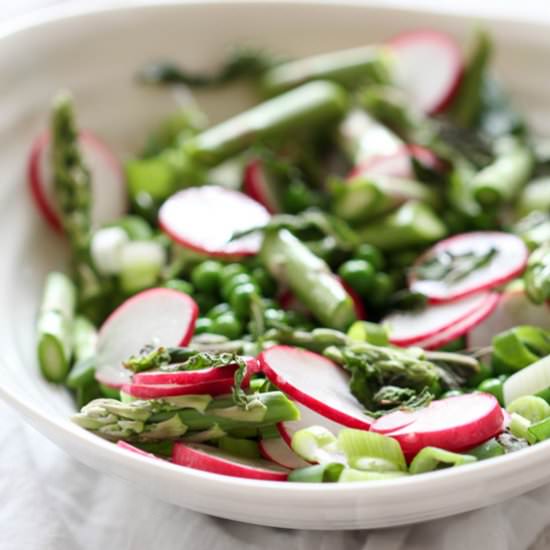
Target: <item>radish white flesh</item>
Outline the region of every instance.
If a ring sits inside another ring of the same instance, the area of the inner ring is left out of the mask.
[[[441,112],[450,102],[458,89],[463,72],[464,61],[459,47],[451,36],[435,31],[423,30],[402,33],[388,42],[394,58],[393,68],[395,81],[409,96],[415,107],[422,111],[430,114]]]
[[[149,384],[156,385],[173,384],[188,385],[221,380],[231,378],[238,368],[238,364],[233,364],[220,367],[213,367],[196,370],[186,371],[169,372],[155,371],[138,373],[133,376],[132,382],[135,384],[141,384],[145,385]],[[247,365],[246,378],[257,371],[257,362],[255,358],[246,358]]]
[[[526,296],[522,289],[507,291],[503,293],[497,307],[492,314],[470,331],[468,337],[468,348],[479,348],[491,345],[493,337],[503,331],[508,330],[517,326],[526,325],[538,326],[545,329],[550,330],[550,307],[548,304],[536,305],[531,302]]]
[[[289,447],[291,444],[293,435],[299,430],[313,426],[321,426],[337,436],[340,430],[346,427],[327,418],[307,407],[299,403],[295,403],[300,412],[300,419],[295,421],[290,421],[280,422],[277,426],[279,433]]]
[[[127,190],[121,166],[109,149],[101,140],[89,131],[82,131],[79,136],[79,142],[84,162],[91,172],[92,198],[92,208],[91,217],[93,226],[97,228],[106,223],[111,222],[119,218],[127,212],[128,204]],[[38,137],[33,144],[29,161],[28,174],[29,183],[33,197],[40,211],[50,225],[61,231],[62,227],[54,197],[53,184],[53,172],[51,164],[51,142],[49,133],[45,132]]]
[[[286,441],[280,438],[273,438],[269,439],[264,439],[259,442],[259,449],[263,457],[272,462],[288,469],[295,469],[310,466],[310,464],[298,456],[289,446]]]
[[[271,382],[293,399],[327,418],[348,427],[363,429],[368,429],[372,422],[371,418],[364,414],[361,404],[354,398],[349,389],[349,374],[331,361],[320,355],[301,349],[288,346],[274,346],[261,353],[258,359],[263,371]]]
[[[462,336],[468,333],[477,326],[481,324],[497,307],[501,296],[497,293],[491,293],[486,302],[470,315],[455,324],[440,332],[428,338],[416,342],[415,345],[429,350],[433,349],[437,349]]]
[[[546,389],[550,388],[550,356],[546,356],[538,361],[522,369],[511,376],[504,382],[503,389],[503,393],[504,401],[506,406],[519,397],[527,395],[534,395]]]
[[[288,470],[262,459],[253,459],[234,456],[219,449],[198,443],[176,443],[173,450],[172,461],[176,464],[196,469],[229,476],[245,478],[278,481],[285,481],[288,476]]]
[[[390,340],[393,344],[403,346],[415,344],[420,341],[433,336],[452,326],[471,315],[484,306],[491,296],[490,292],[483,292],[452,303],[428,305],[425,309],[419,312],[396,312],[385,317],[383,323],[387,324],[390,336]]]
[[[121,389],[126,394],[138,399],[159,399],[164,397],[184,395],[221,395],[230,393],[234,383],[233,377],[228,378],[184,385],[178,384],[138,384],[134,383],[128,384],[124,384]]]
[[[165,202],[159,211],[159,225],[178,245],[196,252],[222,258],[228,258],[253,255],[257,253],[261,244],[261,235],[255,234],[231,241],[233,234],[267,224],[270,217],[269,212],[259,203],[242,193],[217,186],[208,186],[191,188],[178,192]]]
[[[164,288],[154,288],[142,292],[130,298],[115,310],[103,324],[98,334],[97,357],[98,361],[96,377],[100,382],[112,387],[118,387],[130,381],[130,372],[122,366],[123,361],[136,354],[147,344],[161,345],[168,347],[185,345],[191,340],[198,311],[198,307],[191,297],[177,290]]]
[[[122,440],[120,440],[115,444],[121,448],[131,452],[148,458],[152,458],[157,460],[161,460],[160,458],[153,454],[138,448]]]
[[[471,448],[485,441],[501,432],[504,420],[501,408],[495,397],[489,394],[481,393],[474,393],[460,396],[432,402],[429,406],[419,410],[408,412],[398,411],[377,419],[372,426],[370,430],[395,438],[401,446],[403,451],[408,459],[413,458],[423,447],[432,446],[456,452]]]
[[[424,294],[434,303],[451,301],[501,285],[517,277],[525,268],[528,256],[527,247],[519,237],[508,233],[487,231],[466,233],[454,236],[438,243],[419,258],[413,267],[409,281],[409,286],[411,290]],[[471,252],[481,254],[488,253],[492,249],[496,250],[496,254],[492,258],[488,264],[480,267],[456,282],[447,282],[443,280],[417,279],[418,268],[425,262],[445,252],[457,255]]]
[[[267,175],[262,161],[258,159],[254,159],[248,163],[244,170],[243,187],[246,194],[266,208],[269,213],[274,214],[281,210],[277,199],[275,190],[272,183]]]

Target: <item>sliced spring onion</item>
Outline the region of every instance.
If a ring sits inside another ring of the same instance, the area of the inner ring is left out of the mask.
[[[385,346],[389,345],[388,331],[387,326],[383,324],[374,323],[363,321],[355,321],[348,330],[347,335],[351,340],[359,342],[367,342],[374,345]]]
[[[164,249],[161,244],[155,241],[131,241],[122,248],[120,259],[120,270],[119,274],[121,289],[128,295],[152,286],[156,283],[160,273],[166,262],[166,254]]]
[[[300,430],[296,431],[292,438],[291,446],[295,453],[307,461],[312,462],[317,462],[321,464],[325,464],[333,462],[344,463],[345,459],[339,450],[337,444],[337,440],[333,433],[324,427],[320,426],[311,426]]]
[[[288,481],[295,482],[306,482],[310,483],[329,482],[337,482],[345,466],[340,463],[327,463],[325,464],[318,464],[303,468],[296,469],[289,474]]]
[[[550,418],[546,418],[544,419],[532,424],[528,429],[528,433],[535,438],[537,442],[545,440],[550,438]]]
[[[96,352],[97,335],[97,331],[94,325],[86,318],[78,315],[74,320],[72,337],[74,350],[75,359],[78,361],[86,360],[94,356]]]
[[[479,445],[474,448],[469,450],[467,454],[473,456],[478,460],[483,460],[505,454],[505,448],[494,438],[492,438],[487,441]]]
[[[351,429],[342,429],[338,435],[338,446],[345,455],[348,463],[351,467],[355,469],[381,472],[394,471],[406,471],[407,467],[403,453],[399,444],[395,439],[373,432]]]
[[[510,413],[516,413],[527,419],[532,423],[538,422],[550,416],[550,405],[545,400],[540,397],[529,395],[516,398],[512,403],[507,406],[507,411]]]
[[[417,454],[411,463],[409,470],[411,474],[419,474],[433,471],[442,467],[452,467],[472,463],[478,461],[475,456],[467,454],[460,454],[434,447],[425,447]]]
[[[129,241],[127,233],[121,227],[108,227],[96,231],[91,239],[90,250],[93,263],[99,272],[104,275],[114,275],[118,274],[121,268],[121,260],[122,250]]]
[[[389,480],[406,476],[409,475],[405,472],[400,471],[382,472],[376,472],[359,470],[351,468],[345,468],[342,472],[339,478],[338,482],[349,482],[370,481]]]
[[[252,440],[239,438],[228,436],[223,436],[218,441],[218,447],[223,450],[233,455],[248,458],[260,458],[260,453],[257,442]]]
[[[509,429],[512,434],[518,438],[526,440],[530,444],[534,444],[536,441],[536,437],[529,432],[529,428],[531,427],[531,422],[527,419],[517,413],[512,413],[510,416],[510,420]]]
[[[493,353],[493,363],[506,365],[512,370],[516,371],[526,367],[534,363],[543,356],[550,354],[550,339],[547,331],[535,326],[519,326],[501,333],[495,336],[492,341]]]
[[[517,398],[526,395],[536,395],[550,387],[550,355],[549,355],[515,373],[506,380],[503,386],[504,403],[508,405]]]

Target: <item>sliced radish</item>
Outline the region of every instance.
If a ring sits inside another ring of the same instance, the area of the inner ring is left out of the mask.
[[[222,258],[230,258],[253,255],[258,252],[261,244],[261,235],[255,234],[231,241],[233,234],[266,224],[270,217],[269,212],[260,204],[243,193],[218,186],[208,186],[191,188],[178,192],[165,202],[159,212],[159,225],[178,245],[199,253]]]
[[[373,424],[370,430],[395,438],[399,443],[408,459],[413,458],[423,447],[432,446],[456,452],[460,452],[473,447],[487,440],[501,432],[504,420],[501,408],[495,397],[484,393],[474,393],[432,402],[428,407],[410,412],[398,411],[379,418]]]
[[[360,164],[353,169],[349,175],[348,179],[364,176],[386,176],[400,178],[414,178],[414,173],[412,163],[412,157],[416,158],[423,164],[437,170],[443,169],[441,163],[437,157],[429,150],[423,147],[415,145],[403,146],[393,153],[388,155],[377,155]]]
[[[524,242],[518,237],[509,233],[485,231],[479,232],[463,233],[441,241],[418,258],[411,271],[409,282],[410,289],[425,295],[434,303],[453,301],[478,292],[499,286],[517,277],[525,268],[528,256],[528,250]],[[496,253],[487,265],[480,267],[456,282],[449,283],[442,280],[418,279],[418,270],[421,265],[443,253],[460,254],[471,252],[481,254],[485,253],[494,248]]]
[[[491,292],[486,302],[470,315],[455,324],[440,332],[428,338],[416,342],[415,345],[429,350],[437,349],[462,336],[467,334],[477,326],[483,323],[497,307],[500,300],[500,294]],[[434,307],[442,307],[440,306],[431,306]]]
[[[152,458],[156,460],[163,460],[153,454],[138,448],[122,440],[120,440],[115,444],[121,448],[131,452],[148,458]]]
[[[273,346],[260,354],[258,358],[262,369],[270,381],[293,399],[327,418],[348,427],[363,429],[368,429],[372,422],[371,418],[364,414],[361,404],[354,398],[349,389],[349,377],[348,373],[326,358],[310,351],[288,346]]]
[[[420,312],[398,312],[390,314],[383,319],[383,323],[388,325],[390,340],[393,344],[403,346],[415,344],[420,341],[433,336],[469,317],[485,305],[492,295],[488,292],[484,292],[450,303],[429,305]]]
[[[252,159],[246,166],[244,171],[243,186],[245,193],[260,204],[264,206],[269,213],[273,214],[281,211],[274,184],[267,173],[264,165],[260,159]]]
[[[261,455],[268,460],[283,467],[290,469],[294,469],[306,467],[310,465],[296,454],[282,438],[272,438],[270,439],[262,439],[259,443],[259,447]]]
[[[388,42],[394,58],[394,77],[397,84],[407,92],[415,106],[422,111],[431,114],[443,111],[447,107],[457,91],[463,74],[464,62],[462,53],[458,45],[453,38],[446,34],[430,30],[419,30],[400,34]]]
[[[515,373],[506,380],[503,385],[503,393],[504,401],[507,406],[517,398],[528,395],[535,395],[550,388],[550,356],[546,356],[538,361],[522,369]]]
[[[119,387],[130,381],[131,373],[122,366],[123,361],[136,354],[147,344],[170,347],[187,345],[192,336],[199,309],[193,299],[183,292],[166,288],[153,288],[142,292],[128,299],[113,312],[103,324],[99,332],[97,348],[97,366],[96,377],[98,381],[111,387]]]
[[[288,470],[262,459],[253,459],[234,456],[219,449],[198,443],[176,443],[173,450],[172,461],[176,464],[204,471],[236,477],[265,480],[284,481],[288,478]]]
[[[199,383],[183,385],[179,384],[138,384],[134,383],[124,384],[121,389],[124,393],[136,398],[143,399],[159,399],[165,397],[184,395],[221,395],[230,393],[234,383],[233,377],[228,378]]]
[[[358,320],[366,320],[367,316],[365,308],[362,300],[358,293],[345,282],[341,277],[337,276],[337,278],[340,282],[352,300],[356,316]]]
[[[550,330],[550,307],[548,304],[538,305],[533,304],[527,297],[522,288],[514,290],[505,291],[502,295],[498,305],[494,312],[469,332],[468,339],[468,347],[475,348],[489,346],[494,336],[499,333],[521,325],[531,325]]]
[[[104,143],[90,131],[82,131],[79,136],[79,141],[84,161],[91,173],[92,195],[92,211],[91,215],[93,226],[98,227],[119,218],[127,212],[128,206],[127,190],[122,169],[119,162]],[[31,151],[28,168],[28,180],[31,192],[38,208],[48,223],[57,230],[61,231],[62,227],[54,197],[53,184],[53,172],[51,164],[51,141],[49,132],[44,132],[35,139]]]
[[[232,377],[238,368],[238,364],[233,364],[220,367],[213,367],[196,370],[167,372],[157,371],[144,372],[135,374],[132,379],[132,384],[145,385],[163,385],[167,384],[190,385],[222,380],[227,379]],[[252,374],[258,370],[256,358],[246,358],[247,368],[245,377],[249,379]]]
[[[307,407],[299,403],[295,403],[300,412],[300,419],[295,421],[290,421],[280,422],[277,426],[279,433],[289,447],[291,444],[293,435],[299,430],[313,426],[322,426],[337,436],[340,430],[346,427],[327,418]]]

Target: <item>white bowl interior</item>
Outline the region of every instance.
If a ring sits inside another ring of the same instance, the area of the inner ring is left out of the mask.
[[[525,453],[524,462],[531,460],[532,467],[521,483],[510,481],[509,473],[520,467],[516,456],[471,468],[471,477],[477,479],[477,488],[459,472],[446,472],[418,480],[368,486],[297,489],[230,479],[150,463],[142,459],[128,456],[66,422],[73,405],[65,392],[44,382],[38,372],[35,358],[33,325],[44,275],[65,261],[63,241],[37,216],[27,192],[25,170],[31,139],[46,125],[51,98],[61,88],[71,89],[75,97],[80,125],[96,131],[123,160],[142,144],[148,131],[164,115],[172,112],[179,99],[171,92],[140,87],[134,79],[136,69],[151,60],[172,59],[191,69],[215,68],[231,45],[250,44],[293,56],[380,41],[400,31],[431,26],[454,34],[463,44],[474,23],[465,18],[372,7],[359,3],[296,3],[274,2],[199,2],[180,5],[140,6],[71,15],[0,35],[0,163],[3,175],[0,191],[0,220],[3,261],[0,277],[0,295],[4,313],[0,319],[0,337],[4,350],[0,372],[0,391],[43,432],[80,459],[103,470],[130,479],[167,500],[224,517],[285,527],[346,528],[383,526],[431,518],[481,506],[535,486],[550,477],[542,468],[550,456],[550,447],[542,445]],[[550,51],[550,33],[543,27],[496,20],[487,24],[497,44],[496,73],[504,80],[519,108],[526,111],[538,132],[550,133],[550,116],[547,110],[550,88],[546,68]],[[251,90],[239,87],[197,95],[199,101],[215,122],[251,102]],[[243,503],[238,509],[231,506],[231,495],[238,489]],[[431,502],[419,504],[418,492],[431,497]],[[320,493],[330,495],[330,502],[319,497]]]

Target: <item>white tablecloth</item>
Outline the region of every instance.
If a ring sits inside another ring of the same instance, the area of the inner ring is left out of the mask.
[[[499,505],[450,518],[403,528],[374,531],[326,532],[282,530],[247,525],[213,518],[178,508],[141,494],[125,482],[105,476],[75,461],[29,427],[5,405],[0,402],[0,550],[153,550],[242,550],[256,548],[267,550],[457,550],[527,550],[550,522],[550,485]],[[495,0],[483,3],[478,0],[447,0],[455,9],[472,13],[494,9],[504,9],[521,17],[545,18],[550,22],[550,6],[547,0]],[[58,2],[61,0],[0,0],[0,19],[16,14],[24,10]],[[394,3],[442,6],[439,0],[390,0]],[[548,548],[543,540],[539,540],[538,548]]]

